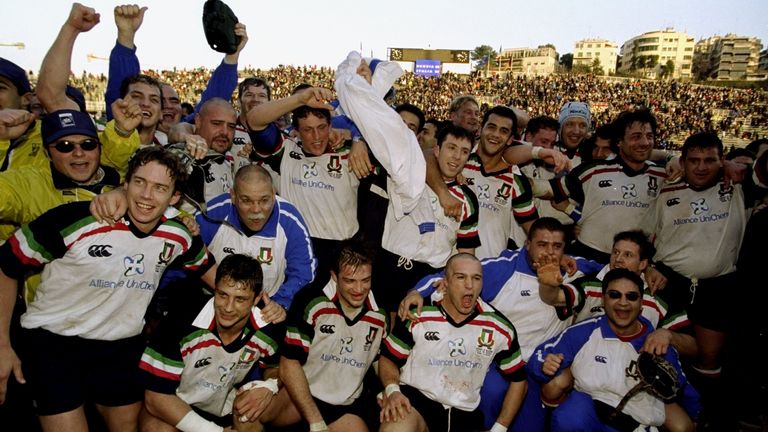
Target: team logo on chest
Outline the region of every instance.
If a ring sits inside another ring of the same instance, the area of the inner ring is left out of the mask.
[[[124,276],[129,277],[129,276],[140,275],[144,273],[144,254],[138,254],[133,256],[128,257],[128,256],[124,258],[124,265],[125,269]]]
[[[351,353],[353,350],[352,341],[353,343],[353,337],[346,337],[344,338],[340,338],[340,346],[339,355],[343,355],[345,353]]]
[[[483,185],[478,185],[477,190],[477,195],[478,199],[485,201],[490,199],[490,193],[489,188],[491,187],[487,184],[481,184]]]
[[[376,338],[379,329],[373,326],[369,326],[369,330],[367,336],[366,334],[365,340],[364,351],[370,351],[370,349],[372,345]]]
[[[723,183],[721,183],[718,190],[719,200],[722,202],[726,202],[731,200],[733,193],[734,187],[730,184],[727,185],[727,186]]]
[[[636,198],[637,196],[637,192],[635,188],[635,184],[630,184],[626,185],[622,185],[621,188],[623,199],[629,199]]]
[[[259,253],[258,260],[260,263],[269,265],[272,263],[273,259],[272,249],[268,247],[261,247]]]
[[[163,248],[158,257],[158,265],[165,265],[169,263],[173,257],[173,253],[176,245],[165,241],[163,247]]]
[[[308,162],[310,163],[306,163],[302,164],[302,176],[304,179],[308,179],[312,177],[317,177],[318,173],[316,166],[316,162]]]
[[[496,203],[502,206],[506,204],[511,194],[511,186],[505,182],[497,191],[497,194],[495,198]]]
[[[459,338],[448,341],[449,353],[450,357],[456,357],[460,355],[466,355],[466,349],[464,345],[464,338]]]
[[[658,183],[656,177],[649,177],[648,186],[648,193],[647,191],[648,196],[653,198],[657,196],[658,194]]]
[[[693,210],[694,215],[699,215],[702,213],[709,211],[709,208],[704,198],[700,198],[700,199],[694,201],[690,203],[690,205]]]
[[[493,355],[493,347],[495,343],[494,338],[494,331],[491,329],[482,329],[477,341],[476,353],[480,355],[489,356]]]
[[[329,176],[338,179],[342,177],[342,172],[341,157],[338,155],[331,155],[329,161],[327,165],[327,169]]]

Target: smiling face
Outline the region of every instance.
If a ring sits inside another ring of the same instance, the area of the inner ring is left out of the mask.
[[[589,127],[587,120],[581,117],[570,117],[562,124],[561,140],[564,146],[569,149],[575,149],[586,137]]]
[[[440,146],[435,146],[433,150],[437,159],[439,169],[445,181],[451,181],[455,179],[457,175],[461,172],[469,156],[471,150],[472,144],[468,139],[456,137],[452,134],[448,134]]]
[[[363,305],[371,289],[371,282],[372,266],[369,264],[362,264],[357,266],[345,265],[340,266],[339,274],[331,272],[332,279],[336,282],[340,303],[348,308],[358,308]]]
[[[446,268],[446,273],[445,277],[447,285],[444,294],[442,304],[446,313],[452,317],[454,321],[458,322],[462,321],[474,311],[478,298],[482,289],[482,268],[480,263],[476,258],[469,256],[458,256],[450,260]]]
[[[628,279],[624,278],[619,278],[609,283],[603,296],[603,301],[605,312],[611,329],[619,336],[628,336],[636,334],[641,328],[638,318],[642,309],[642,297],[640,289],[635,283]],[[635,298],[631,301],[628,296]]]
[[[245,87],[240,95],[240,107],[241,113],[245,114],[255,107],[269,101],[269,93],[266,87],[262,85],[250,85]]]
[[[162,84],[162,97],[163,105],[161,113],[161,120],[158,129],[166,133],[168,133],[171,127],[179,123],[181,119],[182,113],[181,102],[177,92],[169,84]]]
[[[161,118],[161,101],[162,97],[160,89],[156,86],[147,84],[143,82],[133,82],[128,88],[125,99],[131,102],[137,103],[142,111],[142,117],[141,126],[144,128],[151,128],[156,126],[159,122]]]
[[[95,149],[89,150],[84,150],[80,145],[88,140],[97,141],[96,139],[85,135],[69,135],[58,140],[48,146],[49,155],[55,170],[76,182],[86,184],[92,181],[96,175],[99,167],[101,148],[99,144]],[[68,152],[62,152],[56,149],[56,143],[68,142],[74,144],[73,150]]]
[[[480,142],[480,152],[487,156],[493,156],[503,152],[507,145],[509,144],[514,132],[514,124],[512,119],[495,114],[490,114],[481,131]]]
[[[682,159],[683,168],[686,182],[697,189],[703,189],[714,185],[718,181],[723,164],[722,156],[718,153],[718,149],[713,147],[706,148],[693,148],[689,149],[684,159]]]
[[[174,181],[167,166],[153,160],[137,168],[125,185],[128,208],[127,215],[140,231],[149,233],[159,222],[168,206],[173,205],[179,200],[180,194],[174,190]]]
[[[478,105],[471,101],[466,101],[455,111],[450,116],[451,121],[456,125],[468,130],[474,134],[477,132],[480,126],[480,111]]]
[[[620,155],[624,161],[634,169],[639,169],[650,157],[653,149],[655,136],[652,127],[650,123],[642,123],[638,121],[632,123],[625,129],[623,137],[619,143]]]

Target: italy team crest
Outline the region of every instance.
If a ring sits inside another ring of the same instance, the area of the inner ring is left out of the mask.
[[[272,249],[268,247],[261,247],[259,253],[258,260],[260,263],[270,265],[273,259]]]

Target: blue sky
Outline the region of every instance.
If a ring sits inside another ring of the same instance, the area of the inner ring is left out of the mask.
[[[487,43],[495,48],[531,47],[552,42],[560,54],[572,52],[574,41],[588,37],[603,37],[620,45],[626,40],[644,32],[670,27],[686,32],[696,39],[728,33],[758,37],[768,45],[768,1],[762,0],[649,0],[635,1],[613,0],[575,1],[533,0],[477,0],[473,1],[397,0],[376,1],[358,0],[304,1],[225,0],[240,20],[247,25],[250,40],[241,57],[240,66],[269,67],[281,64],[335,66],[343,59],[348,51],[363,48],[363,54],[384,58],[389,47],[468,49]],[[136,39],[142,68],[158,68],[216,66],[223,56],[207,47],[201,25],[203,0],[174,1],[168,0],[146,0],[140,5],[150,7]],[[69,13],[72,3],[59,0],[2,0],[4,22],[0,29],[0,43],[24,42],[25,50],[0,45],[0,56],[7,58],[30,70],[38,70],[41,60]],[[107,73],[107,61],[101,60],[87,61],[86,56],[108,57],[116,36],[112,10],[118,2],[99,0],[84,3],[101,13],[101,23],[89,33],[81,35],[75,47],[72,70]]]

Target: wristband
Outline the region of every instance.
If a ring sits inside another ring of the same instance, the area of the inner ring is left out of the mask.
[[[124,138],[130,137],[132,135],[133,131],[128,131],[124,130],[117,125],[116,121],[113,125],[115,132],[120,136]]]
[[[401,392],[399,385],[394,383],[386,386],[384,392],[387,397],[390,397],[392,393],[397,392]]]
[[[277,394],[279,390],[277,380],[276,378],[271,378],[263,381],[261,380],[257,380],[251,381],[245,384],[241,388],[241,390],[246,391],[256,388],[266,388],[270,390],[273,394]]]
[[[532,159],[537,160],[541,159],[540,154],[543,148],[538,146],[533,146],[531,152]]]
[[[309,430],[312,432],[317,432],[329,430],[326,424],[322,419],[321,421],[309,424]]]
[[[174,426],[183,432],[223,432],[223,428],[205,419],[192,410],[191,410]]]
[[[497,422],[495,422],[493,426],[489,431],[490,432],[505,432],[507,431],[507,427]]]

